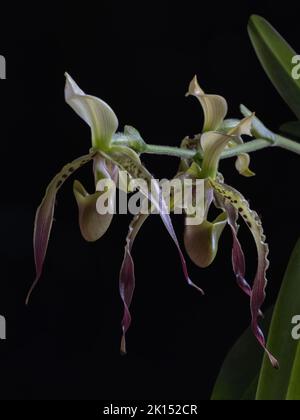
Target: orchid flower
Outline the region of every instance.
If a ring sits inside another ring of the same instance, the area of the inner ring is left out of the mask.
[[[225,149],[243,143],[242,135],[251,135],[251,128],[254,113],[239,121],[225,120],[228,107],[225,99],[217,95],[207,95],[200,87],[195,76],[190,84],[188,94],[194,96],[199,100],[204,112],[204,121],[203,132],[193,139],[186,138],[182,143],[182,148],[191,148],[199,151],[199,157],[182,159],[177,178],[204,179],[205,190],[203,207],[204,220],[201,224],[185,225],[184,241],[187,252],[192,260],[200,267],[206,267],[212,263],[217,253],[219,239],[226,225],[230,226],[233,238],[232,259],[233,269],[239,286],[250,298],[252,321],[252,329],[256,338],[268,354],[272,364],[277,367],[278,363],[266,348],[266,343],[258,322],[265,297],[266,277],[268,266],[268,247],[259,216],[250,208],[248,203],[241,193],[224,183],[223,177],[219,171],[219,163],[221,155]],[[93,162],[93,174],[95,182],[95,191],[90,195],[81,183],[75,179],[73,186],[74,195],[78,206],[80,231],[85,240],[93,242],[101,238],[109,228],[113,216],[109,212],[104,214],[98,213],[96,203],[102,194],[114,205],[116,189],[108,187],[104,192],[97,190],[98,181],[104,179],[111,181],[115,185],[120,177],[121,171],[125,171],[130,179],[141,179],[146,182],[137,187],[151,205],[151,209],[157,210],[166,228],[178,250],[186,282],[202,293],[201,289],[192,282],[187,271],[187,266],[168,212],[175,209],[175,202],[168,208],[158,183],[141,163],[140,155],[147,147],[138,131],[133,127],[125,126],[123,133],[117,132],[118,120],[112,109],[101,99],[84,93],[70,76],[66,73],[65,100],[81,118],[90,126],[92,146],[89,153],[67,164],[51,181],[36,214],[34,232],[34,251],[36,271],[36,277],[27,297],[27,303],[34,288],[41,276],[53,222],[54,210],[57,192],[66,180],[78,169],[89,162]],[[130,307],[135,286],[134,264],[131,252],[134,240],[149,214],[137,214],[130,223],[125,245],[124,256],[119,278],[119,288],[124,307],[122,326],[121,352],[126,353],[125,335],[131,323]],[[258,256],[258,267],[252,288],[245,278],[245,258],[238,236],[238,217],[243,218],[251,232],[256,244]],[[242,154],[237,157],[236,168],[243,176],[254,176],[253,172],[249,169],[250,157],[246,154]],[[221,212],[213,222],[208,221],[209,211],[213,203]]]
[[[268,355],[273,366],[278,368],[278,363],[266,348],[266,342],[258,323],[265,297],[265,289],[267,284],[266,273],[269,265],[268,256],[269,250],[263,230],[261,221],[257,213],[251,209],[247,201],[239,191],[225,184],[222,176],[219,172],[219,160],[224,149],[232,144],[239,144],[243,142],[242,135],[251,135],[252,115],[245,118],[225,133],[222,127],[227,110],[227,104],[224,98],[216,95],[206,95],[200,87],[195,76],[190,84],[188,94],[196,97],[202,106],[204,114],[204,122],[203,133],[196,137],[196,146],[201,152],[202,160],[199,164],[190,162],[191,167],[186,166],[186,176],[205,179],[205,220],[199,225],[189,225],[185,227],[184,238],[186,250],[193,262],[200,267],[206,267],[211,264],[217,253],[219,239],[226,225],[230,226],[233,238],[232,260],[233,268],[238,284],[241,288],[250,298],[250,302],[252,318],[252,329],[255,336]],[[252,289],[245,278],[245,257],[240,243],[237,236],[238,232],[238,217],[242,218],[248,227],[255,241],[258,257],[258,266]],[[248,168],[249,156],[239,156],[241,158],[235,163],[240,173],[247,176],[253,175]],[[222,212],[212,223],[207,220],[210,207],[213,203]],[[187,147],[188,142],[186,138],[182,147]],[[195,138],[190,143],[195,146]]]
[[[196,75],[190,83],[186,96],[193,96],[198,99],[202,107],[204,114],[204,122],[202,132],[217,131],[226,131],[229,135],[233,133],[234,127],[231,129],[231,124],[237,125],[235,120],[225,120],[228,109],[227,101],[222,97],[218,95],[207,94],[200,88]],[[235,164],[236,168],[240,174],[246,177],[251,177],[255,175],[249,168],[250,160],[250,155],[243,153],[238,156]],[[238,134],[230,140],[226,146],[226,148],[233,147],[239,144],[243,144],[243,139]],[[229,130],[226,130],[228,125]]]
[[[28,294],[26,302],[28,303],[30,295],[41,276],[52,226],[56,196],[63,183],[78,169],[89,162],[93,162],[93,171],[96,185],[98,180],[105,178],[116,182],[120,170],[126,171],[130,178],[142,178],[148,184],[155,185],[156,193],[150,195],[148,189],[140,187],[140,191],[152,204],[158,211],[165,226],[178,250],[185,278],[188,283],[201,291],[189,278],[186,263],[183,255],[164,201],[161,195],[160,186],[142,164],[138,154],[129,145],[134,145],[136,150],[143,148],[143,141],[137,130],[130,126],[125,127],[124,133],[117,133],[118,125],[118,120],[112,109],[103,101],[97,97],[85,94],[70,76],[66,73],[65,100],[73,109],[91,128],[92,148],[88,154],[79,158],[68,164],[53,178],[48,187],[45,195],[36,213],[34,232],[34,251],[36,271],[36,278]],[[109,228],[112,218],[111,214],[102,215],[97,212],[96,201],[102,193],[96,190],[90,195],[79,181],[74,181],[73,190],[79,211],[79,223],[82,236],[88,241],[95,241],[102,237]],[[125,340],[125,334],[129,327],[131,320],[129,309],[135,285],[134,265],[131,253],[132,244],[140,228],[148,216],[142,215],[136,215],[129,228],[129,232],[126,242],[124,258],[120,273],[120,292],[124,305],[124,314],[122,323],[123,335],[121,346],[121,351],[126,353]],[[114,189],[106,192],[110,200],[114,200]],[[124,139],[128,142],[124,146]]]

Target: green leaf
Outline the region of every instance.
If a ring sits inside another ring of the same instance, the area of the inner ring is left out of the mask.
[[[295,65],[292,60],[296,53],[278,32],[263,18],[254,14],[249,20],[248,31],[251,41],[258,57],[265,71],[275,87],[299,120],[300,118],[300,78],[296,79],[291,76]]]
[[[256,399],[259,400],[300,400],[300,341],[294,340],[291,333],[293,327],[292,320],[295,315],[300,315],[300,239],[294,250],[289,263],[275,308],[270,330],[268,342],[268,347],[278,359],[280,364],[280,370],[276,371],[270,366],[269,362],[265,357],[260,375]]]
[[[298,345],[292,372],[286,397],[286,400],[299,400],[300,398],[300,383],[299,379],[300,367],[300,345]]]
[[[284,124],[280,127],[280,131],[284,134],[295,138],[299,140],[298,141],[300,140],[300,121],[291,121],[293,122],[288,122]]]
[[[225,360],[214,388],[212,396],[212,400],[254,400],[257,386],[259,372],[263,358],[263,354],[254,337],[250,326],[239,339],[230,352]],[[271,307],[267,312],[262,323],[265,330],[267,330],[271,321],[272,309]]]
[[[259,372],[255,377],[250,385],[247,389],[242,398],[240,399],[243,401],[251,401],[255,400],[255,397],[258,383],[259,377]]]

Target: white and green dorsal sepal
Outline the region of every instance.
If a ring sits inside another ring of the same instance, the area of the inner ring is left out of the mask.
[[[66,79],[65,90],[65,100],[78,115],[90,126],[92,135],[92,146],[100,150],[109,150],[113,136],[116,132],[118,127],[118,120],[114,112],[108,104],[102,100],[94,96],[87,94],[83,91],[80,88],[68,73],[65,74]]]

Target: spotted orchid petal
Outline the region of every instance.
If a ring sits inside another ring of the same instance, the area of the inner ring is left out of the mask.
[[[34,237],[33,241],[34,245],[34,252],[36,271],[36,278],[27,296],[26,304],[28,304],[30,296],[41,276],[47,249],[52,226],[56,196],[58,191],[68,177],[73,174],[73,172],[92,160],[97,153],[93,152],[88,155],[83,156],[64,166],[62,170],[55,176],[48,186],[46,193],[36,213],[34,231]]]
[[[126,243],[123,261],[120,272],[119,281],[119,285],[120,295],[122,299],[124,307],[124,312],[122,322],[122,329],[123,333],[121,343],[121,347],[120,349],[122,354],[126,354],[126,333],[130,327],[131,321],[130,307],[135,287],[135,283],[134,262],[131,253],[132,247],[135,239],[139,231],[143,224],[149,216],[148,214],[137,214],[133,219],[129,226],[129,231],[126,239]]]
[[[199,101],[202,107],[204,114],[204,121],[203,132],[217,130],[221,125],[227,113],[228,109],[227,103],[225,99],[218,95],[205,94],[199,85],[197,78],[195,75],[190,83],[188,91],[186,95],[187,96],[191,95],[196,97]]]
[[[102,152],[102,154],[106,159],[119,166],[120,169],[127,172],[131,178],[145,180],[148,187],[152,184],[151,194],[140,185],[140,191],[152,204],[158,211],[165,226],[176,246],[179,253],[185,278],[189,285],[194,287],[203,294],[202,290],[192,282],[188,274],[186,263],[174,230],[171,219],[168,213],[168,209],[163,197],[160,187],[158,183],[141,163],[138,156],[132,155],[132,150],[122,147],[113,147],[109,156]],[[121,353],[126,354],[126,344],[125,335],[131,323],[130,306],[135,286],[134,264],[131,254],[131,250],[135,237],[148,215],[140,215],[135,217],[129,229],[129,233],[127,237],[124,257],[120,273],[119,283],[120,293],[124,306],[124,313],[122,321],[122,328],[123,334],[121,342]]]
[[[124,312],[122,322],[122,337],[120,349],[121,354],[126,354],[126,334],[131,324],[131,320],[130,307],[135,287],[135,280],[134,263],[131,252],[134,241],[140,229],[149,216],[149,214],[138,214],[133,219],[129,226],[129,230],[127,235],[123,261],[120,272],[119,283],[120,295],[122,299],[124,307]],[[170,211],[173,211],[176,206],[176,201],[171,200],[170,205]]]
[[[127,152],[126,148],[120,148],[115,149],[115,153],[111,152],[109,156],[102,152],[102,155],[107,159],[118,165],[122,170],[127,171],[130,176],[134,179],[144,179],[149,187],[145,190],[141,184],[140,191],[152,204],[159,213],[162,220],[178,251],[180,258],[184,275],[187,283],[195,288],[202,293],[204,292],[196,285],[192,281],[189,276],[185,259],[182,252],[169,214],[169,210],[166,204],[159,184],[152,176],[145,167],[136,160],[129,154]]]
[[[107,160],[103,159],[101,155],[98,154],[94,157],[93,162],[93,169],[96,185],[100,178],[101,179],[106,178],[104,179],[109,179],[117,183],[119,175],[119,172],[117,166],[112,164],[110,161],[105,161]]]
[[[185,248],[190,258],[198,267],[205,268],[209,266],[214,260],[217,254],[219,239],[227,223],[227,216],[226,212],[222,212],[213,222],[204,221],[199,225],[185,225],[184,238]]]
[[[267,283],[266,273],[269,266],[268,256],[269,250],[268,246],[265,241],[265,236],[263,230],[261,221],[257,213],[250,209],[249,204],[243,196],[236,190],[226,185],[211,179],[210,182],[215,191],[228,201],[237,210],[249,228],[255,241],[258,258],[258,266],[252,289],[250,307],[251,305],[252,323],[252,329],[254,334],[258,341],[265,350],[269,357],[270,361],[274,367],[278,368],[278,362],[268,350],[266,347],[266,342],[263,333],[259,327],[258,320],[261,313],[260,311],[265,299],[265,291]]]
[[[79,87],[69,74],[66,73],[65,96],[66,101],[71,107],[90,127],[92,132],[92,144],[94,148],[98,148],[102,150],[106,150],[109,148],[112,138],[118,127],[118,120],[112,109],[103,101],[97,97],[85,94]]]

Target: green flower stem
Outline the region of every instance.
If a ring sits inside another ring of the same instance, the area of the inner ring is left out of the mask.
[[[274,146],[274,145],[271,141],[263,139],[256,139],[240,145],[231,148],[224,151],[220,159],[224,159],[234,157],[243,153],[250,153],[256,151],[261,150],[268,147]],[[300,153],[300,148],[299,151]]]
[[[147,144],[144,151],[142,153],[161,155],[164,155],[173,156],[185,159],[191,159],[195,156],[196,152],[193,150],[182,149],[180,148],[169,146],[163,146],[157,145]]]
[[[300,154],[300,143],[281,136],[278,134],[274,134],[272,138],[266,139],[262,138],[258,138],[225,150],[220,159],[228,159],[239,155],[242,153],[250,153],[270,147],[280,147],[294,153]],[[121,145],[131,147],[138,153],[145,153],[153,155],[159,155],[174,156],[183,159],[193,159],[196,154],[195,150],[181,149],[179,147],[167,146],[162,146],[154,144],[144,144],[140,151],[127,139],[119,139],[113,142],[113,145]],[[199,150],[197,154],[201,159],[201,153]]]
[[[290,151],[300,155],[300,144],[296,142],[276,134],[274,140],[258,139],[253,140],[243,144],[231,148],[224,151],[221,157],[223,159],[234,157],[239,155],[243,153],[250,153],[270,147],[279,147]],[[195,156],[196,152],[192,150],[181,149],[176,147],[168,146],[163,146],[148,144],[145,148],[142,153],[173,156],[180,158],[187,159],[191,159]]]
[[[300,154],[300,143],[297,142],[281,136],[280,135],[276,135],[275,140],[275,145],[295,153],[298,154]]]

